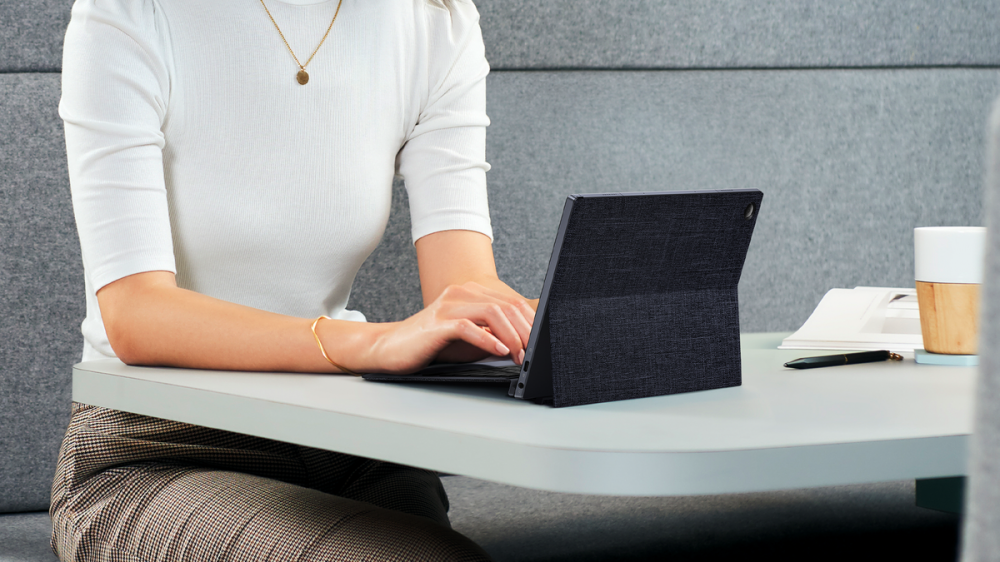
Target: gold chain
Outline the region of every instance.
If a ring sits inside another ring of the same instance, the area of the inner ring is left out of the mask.
[[[309,77],[305,69],[314,57],[327,38],[337,18],[343,0],[339,0],[335,13],[322,39],[304,64],[300,62],[288,42],[263,0],[260,1],[269,18],[279,34],[286,47],[300,69],[297,78],[300,84],[305,85],[308,81]]]

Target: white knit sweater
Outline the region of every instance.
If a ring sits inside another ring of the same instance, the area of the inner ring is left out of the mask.
[[[94,295],[104,285],[140,271],[175,271],[180,286],[232,302],[289,315],[364,320],[360,313],[345,310],[354,276],[382,236],[388,216],[394,172],[406,178],[414,240],[440,230],[465,229],[492,236],[485,187],[485,77],[488,72],[476,10],[469,0],[345,0],[331,33],[307,68],[311,80],[304,87],[294,79],[298,68],[258,0],[76,0],[65,42],[61,115],[65,123],[71,186],[86,275],[85,360],[113,356]],[[295,53],[303,63],[321,39],[337,6],[337,0],[264,0]]]

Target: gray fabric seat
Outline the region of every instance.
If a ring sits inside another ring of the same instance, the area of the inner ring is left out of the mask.
[[[914,482],[900,482],[763,493],[664,498],[629,498],[548,493],[457,477],[447,477],[444,482],[453,503],[451,515],[453,527],[476,541],[499,561],[656,561],[665,560],[692,561],[771,560],[777,561],[826,560],[878,561],[903,559],[922,560],[955,560],[959,517],[914,506]]]
[[[565,195],[577,192],[755,187],[766,194],[739,290],[743,331],[793,330],[799,326],[828,288],[860,285],[911,286],[913,226],[981,224],[981,124],[1000,87],[1000,3],[993,1],[804,3],[794,0],[748,3],[737,0],[545,0],[479,0],[487,54],[493,68],[488,84],[490,193],[499,274],[526,295],[537,296]],[[0,517],[0,561],[53,561],[48,548],[48,493],[57,448],[68,417],[71,365],[80,357],[83,308],[82,270],[70,203],[61,123],[56,113],[62,38],[69,13],[67,0],[0,3],[0,203]],[[900,548],[926,559],[953,559],[957,518],[913,507],[912,482],[773,493],[685,498],[610,498],[542,493],[449,476],[454,524],[501,560],[721,558],[750,552],[788,558],[803,554],[844,558]],[[358,276],[351,304],[376,321],[402,318],[421,305],[403,190],[396,185],[393,215],[384,240]],[[973,505],[974,513],[997,505],[994,497]]]
[[[51,522],[47,512],[35,512],[33,513],[9,514],[0,514],[0,562],[54,562],[58,560],[49,546],[49,540],[51,529]]]

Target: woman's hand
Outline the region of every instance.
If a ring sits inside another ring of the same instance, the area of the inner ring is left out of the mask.
[[[508,356],[517,364],[523,363],[524,353],[534,317],[534,310],[525,299],[512,292],[501,292],[474,282],[467,282],[460,285],[449,285],[425,309],[404,321],[388,325],[375,341],[371,350],[379,371],[394,373],[409,373],[424,367],[435,360],[447,362],[464,362],[478,360],[491,355]]]

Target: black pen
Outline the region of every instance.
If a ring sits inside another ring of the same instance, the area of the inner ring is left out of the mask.
[[[882,350],[878,351],[874,351],[824,356],[801,358],[785,363],[784,367],[799,369],[804,369],[824,367],[891,360],[897,361],[902,360],[902,356],[887,350]]]

